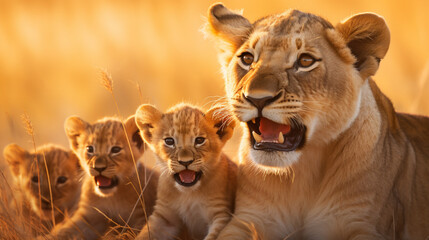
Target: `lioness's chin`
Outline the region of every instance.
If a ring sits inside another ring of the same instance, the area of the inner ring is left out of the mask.
[[[269,170],[271,169],[276,172],[282,169],[277,168],[286,168],[290,166],[299,160],[301,153],[296,151],[285,152],[281,151],[270,151],[256,150],[251,148],[249,152],[249,156],[252,161],[259,167],[264,170]]]

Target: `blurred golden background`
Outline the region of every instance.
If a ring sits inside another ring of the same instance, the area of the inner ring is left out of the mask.
[[[156,104],[162,111],[182,100],[208,107],[216,97],[224,95],[223,82],[213,42],[204,38],[200,31],[208,8],[214,1],[178,0],[108,1],[86,0],[62,1],[49,0],[17,1],[0,1],[0,144],[1,149],[11,141],[32,150],[31,138],[26,134],[20,116],[26,112],[34,125],[37,146],[51,141],[68,147],[63,127],[64,120],[71,115],[77,115],[91,122],[103,117],[117,114],[113,99],[100,83],[98,68],[103,68],[110,72],[114,81],[114,91],[122,118],[131,115],[142,102]],[[279,13],[291,7],[323,16],[334,24],[355,13],[371,11],[384,16],[391,30],[391,47],[375,78],[381,88],[392,100],[398,110],[429,115],[429,102],[425,96],[429,89],[429,0],[392,1],[386,0],[341,0],[329,0],[295,1],[286,0],[252,1],[224,0],[224,4],[231,9],[244,9],[244,14],[251,22],[267,14]],[[239,132],[226,148],[226,152],[235,159]],[[0,170],[3,164],[0,160]]]

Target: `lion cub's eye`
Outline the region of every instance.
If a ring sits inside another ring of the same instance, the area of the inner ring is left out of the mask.
[[[122,149],[122,148],[118,146],[115,146],[111,148],[111,153],[115,154],[120,152]]]
[[[92,146],[88,146],[87,145],[86,150],[88,154],[93,154],[94,152],[94,147]]]
[[[38,176],[33,176],[31,179],[32,182],[34,183],[38,183],[39,179],[38,181]]]
[[[249,66],[253,63],[254,59],[254,57],[251,53],[247,52],[242,53],[240,56],[239,55],[241,61],[244,65]]]
[[[165,145],[167,145],[169,147],[173,147],[175,143],[175,140],[172,138],[165,138],[164,141]]]
[[[61,176],[57,178],[57,182],[58,184],[62,184],[66,182],[68,180],[67,177],[63,176]]]
[[[203,137],[197,137],[195,140],[195,145],[197,146],[201,146],[203,143],[204,145],[204,143],[206,139]]]
[[[315,58],[308,54],[302,54],[299,56],[298,63],[299,67],[301,67],[306,68],[311,66],[316,62]]]

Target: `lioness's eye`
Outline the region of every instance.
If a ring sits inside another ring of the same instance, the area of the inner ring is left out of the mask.
[[[173,138],[165,138],[164,141],[166,145],[170,147],[174,146],[175,142]]]
[[[57,178],[57,182],[58,184],[62,184],[66,182],[68,180],[67,177],[63,176],[61,176]]]
[[[195,144],[198,145],[202,145],[205,141],[206,139],[203,137],[197,137],[195,140]]]
[[[122,149],[122,148],[118,146],[115,146],[111,148],[111,153],[119,153]]]
[[[241,61],[244,65],[248,66],[252,64],[254,60],[254,56],[250,53],[249,52],[245,52],[243,53],[239,56]]]
[[[94,153],[94,147],[92,146],[87,146],[86,149],[87,153]]]
[[[31,179],[32,182],[37,183],[38,183],[38,176],[33,176]]]
[[[298,65],[305,68],[309,67],[315,63],[316,61],[311,55],[307,54],[301,54],[299,57],[298,61]]]

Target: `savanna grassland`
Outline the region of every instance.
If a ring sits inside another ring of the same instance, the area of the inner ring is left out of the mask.
[[[77,115],[90,122],[106,116],[116,115],[125,118],[132,114],[141,103],[153,103],[163,110],[182,100],[209,108],[213,102],[222,100],[224,94],[222,77],[213,42],[205,38],[201,31],[207,9],[214,1],[169,0],[115,1],[80,0],[74,1],[11,1],[1,0],[0,13],[0,149],[4,148],[8,143],[14,142],[29,150],[34,150],[33,146],[53,142],[67,147],[68,143],[64,130],[64,120],[71,115]],[[382,0],[378,1],[328,0],[295,1],[287,0],[252,1],[224,0],[224,4],[232,9],[244,9],[244,15],[253,21],[267,14],[278,13],[290,7],[318,14],[335,23],[357,12],[374,12],[384,16],[391,30],[391,43],[390,48],[375,78],[381,89],[393,102],[398,111],[429,114],[429,18],[429,1],[421,0],[397,1]],[[1,206],[7,206],[13,200],[9,170],[1,155],[0,160]],[[108,71],[112,75],[114,98],[100,83],[100,68]],[[236,134],[226,147],[224,151],[236,161],[240,130],[236,130]],[[34,142],[28,133],[22,120],[23,113],[27,115],[34,128]],[[19,218],[1,216],[0,226],[6,226],[11,221],[20,222]],[[148,153],[141,160],[153,166],[153,157]],[[115,107],[115,99],[119,110]]]

